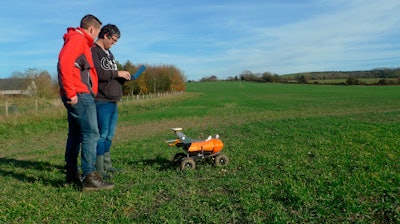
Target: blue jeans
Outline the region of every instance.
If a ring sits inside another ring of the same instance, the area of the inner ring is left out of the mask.
[[[108,102],[96,100],[97,118],[100,137],[98,141],[97,148],[97,155],[104,155],[104,153],[109,152],[115,132],[118,116],[118,107],[116,102]]]
[[[61,98],[68,113],[68,123],[69,127],[65,156],[67,175],[78,171],[78,156],[81,148],[81,164],[82,176],[84,177],[95,171],[96,151],[97,142],[99,138],[99,134],[97,122],[96,108],[92,94],[78,94],[78,103],[74,105],[67,104],[65,96]]]

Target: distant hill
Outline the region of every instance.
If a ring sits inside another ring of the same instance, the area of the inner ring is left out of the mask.
[[[361,71],[335,71],[313,72],[308,72],[296,73],[283,75],[280,77],[287,79],[294,79],[297,77],[302,76],[310,80],[315,80],[338,79],[343,79],[356,78],[354,79],[363,78],[400,78],[400,68],[378,68],[373,70]]]
[[[253,73],[247,70],[241,73],[239,77],[228,77],[226,81],[234,81],[239,80],[254,82],[286,83],[314,84],[357,85],[400,85],[400,67],[398,68],[378,68],[370,70],[360,71],[333,71],[311,72],[305,72],[279,75],[268,72],[260,73]],[[209,76],[211,77],[206,77],[200,80],[201,82],[205,81],[218,81],[217,76]]]

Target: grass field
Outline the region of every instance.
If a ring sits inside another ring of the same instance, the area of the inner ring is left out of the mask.
[[[400,223],[400,209],[400,86],[339,86],[267,84],[239,82],[212,82],[208,83],[187,83],[187,93],[171,97],[120,103],[120,116],[112,152],[115,165],[125,171],[114,176],[115,189],[111,191],[91,192],[81,192],[71,187],[64,186],[63,157],[67,128],[65,112],[61,106],[48,112],[34,113],[28,116],[14,115],[0,121],[0,223]],[[199,163],[194,171],[182,172],[170,161],[178,149],[169,147],[164,141],[175,137],[169,128],[182,127],[188,136],[199,139],[218,133],[225,146],[224,151],[230,160],[229,166],[220,168],[207,163]]]

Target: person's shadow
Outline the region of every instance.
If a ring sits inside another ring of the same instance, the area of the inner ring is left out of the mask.
[[[12,158],[6,158],[2,157],[4,158],[0,158],[0,176],[6,176],[11,177],[21,181],[33,183],[38,182],[55,187],[59,187],[64,186],[65,181],[64,179],[60,179],[58,175],[54,175],[54,178],[47,174],[47,172],[53,172],[64,173],[64,167],[59,165],[55,165],[48,162],[43,162],[24,160],[19,160]],[[32,174],[30,173],[39,173],[37,174]]]

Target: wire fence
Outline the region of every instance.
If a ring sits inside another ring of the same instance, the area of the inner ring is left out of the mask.
[[[64,108],[63,104],[60,98],[54,99],[47,99],[28,97],[20,97],[16,96],[14,97],[0,97],[0,117],[10,117],[16,115],[22,115],[32,113],[40,113],[48,111],[55,111]],[[182,94],[185,92],[181,91],[182,92],[170,92],[151,94],[145,94],[124,96],[120,103],[144,100],[149,100],[167,97],[173,96],[178,94]]]

